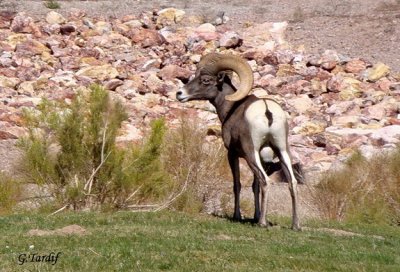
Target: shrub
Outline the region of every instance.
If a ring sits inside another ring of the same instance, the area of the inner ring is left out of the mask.
[[[338,220],[349,220],[400,225],[400,146],[394,152],[378,154],[369,159],[362,156],[360,152],[356,152],[353,156],[350,157],[342,168],[337,170],[327,172],[315,187],[313,196],[321,212],[326,218]]]
[[[25,154],[20,167],[26,182],[32,182],[41,185],[45,185],[50,189],[58,204],[69,206],[76,210],[81,209],[95,209],[107,206],[119,208],[148,201],[162,199],[170,189],[171,180],[161,160],[161,151],[165,130],[164,120],[157,120],[152,123],[150,135],[142,145],[124,149],[117,147],[115,142],[118,131],[123,121],[127,119],[127,115],[121,103],[110,99],[108,93],[101,86],[93,85],[88,93],[79,93],[72,101],[70,105],[63,103],[45,100],[38,106],[37,111],[27,109],[24,113],[24,120],[29,131],[28,136],[20,140],[19,146]]]
[[[46,8],[51,9],[59,9],[61,6],[57,1],[53,0],[47,0],[49,1],[45,1],[44,4]]]
[[[186,191],[175,203],[173,207],[179,210],[183,210],[189,212],[197,212],[204,208],[205,201],[215,197],[221,191],[222,183],[231,179],[230,169],[226,157],[226,151],[221,141],[206,141],[207,130],[203,129],[198,126],[199,121],[182,114],[178,128],[170,131],[166,136],[164,153],[163,157],[164,161],[168,162],[168,167],[167,171],[172,175],[177,184],[187,183],[188,187]]]
[[[6,174],[0,172],[0,214],[6,214],[11,212],[17,203],[19,199],[21,190],[18,181],[17,181]]]

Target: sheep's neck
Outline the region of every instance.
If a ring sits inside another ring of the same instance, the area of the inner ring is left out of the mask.
[[[221,87],[223,88],[222,90],[214,99],[210,100],[211,104],[216,108],[217,114],[221,123],[224,123],[229,116],[232,109],[235,103],[236,102],[232,102],[225,99],[225,96],[234,93],[235,91],[232,87],[227,84],[225,84]]]

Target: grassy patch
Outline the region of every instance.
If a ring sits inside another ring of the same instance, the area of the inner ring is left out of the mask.
[[[227,220],[206,216],[194,216],[166,211],[158,213],[139,213],[121,212],[109,214],[105,213],[65,213],[50,217],[39,215],[14,215],[0,218],[0,230],[2,234],[0,241],[0,271],[30,270],[43,271],[201,271],[292,271],[396,271],[400,265],[399,251],[400,245],[400,229],[388,226],[378,227],[371,225],[345,225],[334,223],[309,222],[309,226],[315,228],[324,227],[339,228],[363,234],[363,236],[346,237],[317,231],[294,232],[283,227],[267,230],[248,224],[233,223]],[[66,236],[32,237],[25,234],[31,229],[53,229],[63,227],[71,224],[79,224],[92,234],[84,236]],[[35,253],[45,254],[62,251],[57,265],[42,263],[29,263],[19,266],[16,261],[20,253]],[[274,218],[279,225],[287,225],[287,218]],[[384,239],[376,239],[371,235],[381,235]]]

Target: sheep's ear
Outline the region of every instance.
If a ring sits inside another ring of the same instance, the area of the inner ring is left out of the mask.
[[[217,76],[217,80],[218,84],[222,84],[224,82],[225,78],[227,75],[228,74],[224,71],[222,71],[218,73]]]
[[[232,85],[231,79],[232,75],[232,72],[230,71],[220,71],[217,76],[217,80],[218,86],[222,86],[223,83],[228,83],[226,84]]]

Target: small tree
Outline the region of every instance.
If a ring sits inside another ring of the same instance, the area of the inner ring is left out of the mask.
[[[127,115],[123,106],[120,102],[111,100],[106,90],[97,85],[92,85],[88,93],[79,93],[72,101],[71,105],[45,100],[39,105],[37,111],[27,109],[24,113],[24,119],[29,131],[28,136],[20,140],[19,147],[23,150],[22,171],[25,175],[25,180],[47,187],[51,191],[58,202],[75,209],[94,209],[106,204],[116,207],[125,207],[131,204],[142,203],[151,200],[158,200],[165,196],[171,181],[160,158],[161,150],[165,129],[164,120],[157,120],[152,123],[152,128],[149,139],[141,146],[135,146],[129,149],[124,149],[116,147],[116,136],[123,121],[127,119]]]

